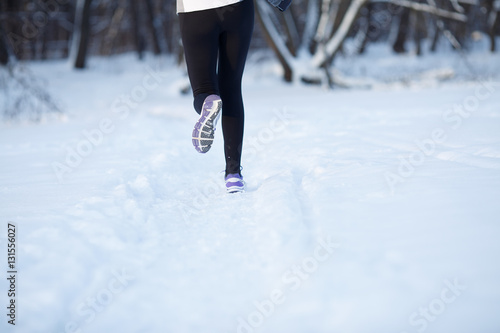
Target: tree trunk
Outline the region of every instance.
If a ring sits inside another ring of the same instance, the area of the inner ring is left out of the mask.
[[[406,52],[405,45],[408,33],[408,24],[410,16],[410,9],[406,8],[403,8],[399,16],[398,31],[396,39],[393,45],[393,48],[394,52],[399,53],[404,53]]]
[[[9,57],[8,45],[5,41],[5,34],[0,24],[0,65],[6,66],[9,61],[10,55]]]
[[[142,36],[140,32],[139,19],[138,2],[134,0],[129,0],[128,2],[129,6],[128,7],[130,12],[131,22],[131,26],[133,38],[134,45],[138,55],[139,60],[143,59],[144,44]]]
[[[169,1],[163,6],[160,14],[162,19],[161,21],[162,25],[161,29],[165,40],[164,48],[165,48],[164,52],[171,54],[176,54],[178,50],[179,46],[179,34],[180,36],[178,19],[176,13],[176,5],[174,1]]]
[[[145,0],[146,7],[147,11],[147,20],[146,20],[149,31],[150,29],[150,33],[153,43],[153,51],[155,55],[157,55],[161,54],[161,49],[159,41],[158,33],[155,22],[154,11],[153,5],[151,1],[152,0]]]
[[[21,3],[18,1],[4,1],[0,3],[0,15],[4,15],[0,21],[0,24],[3,31],[4,42],[8,53],[10,53],[10,58],[22,59],[24,54],[24,47],[27,40],[21,30],[22,24],[18,24],[21,20],[19,13],[21,10]]]
[[[78,0],[76,8],[75,21],[75,25],[74,40],[77,51],[75,60],[74,67],[78,69],[83,69],[86,67],[86,63],[87,53],[90,36],[90,16],[91,0]]]
[[[497,30],[500,25],[500,16],[494,7],[493,9],[492,7],[489,17],[489,27],[488,32],[490,40],[490,51],[495,53],[496,49],[496,34]]]
[[[437,47],[439,40],[440,34],[441,32],[438,26],[438,23],[436,18],[432,18],[432,23],[434,28],[432,41],[430,49],[430,51],[434,53],[437,49]]]
[[[10,54],[9,45],[7,41],[7,33],[6,35],[7,30],[4,29],[4,24],[3,20],[1,21],[0,22],[0,65],[6,66],[10,58]],[[0,4],[0,16],[3,14],[2,7]]]
[[[269,18],[264,12],[267,8],[262,6],[262,0],[254,0],[255,10],[257,19],[263,28],[264,36],[268,44],[273,50],[278,58],[284,70],[284,78],[286,82],[291,82],[293,79],[293,73],[291,65],[291,61],[293,58],[288,49],[282,40],[280,35]],[[267,2],[263,4],[267,6]]]
[[[357,34],[361,34],[362,38],[358,48],[358,54],[364,54],[366,49],[366,47],[370,39],[370,32],[372,21],[372,3],[368,3],[365,8],[360,11],[361,15],[365,16],[364,17],[364,26],[360,26],[360,30]],[[357,40],[356,36],[354,40]],[[377,36],[373,37],[376,38]]]
[[[318,50],[312,60],[312,65],[317,68],[323,68],[330,65],[336,53],[338,52],[351,29],[362,7],[366,4],[368,0],[353,0],[350,4],[342,18],[341,22],[331,39],[326,44],[324,48]]]
[[[261,26],[263,35],[276,56],[282,67],[286,81],[299,80],[303,82],[314,84],[332,83],[337,81],[331,71],[332,63],[335,56],[341,50],[344,42],[361,13],[364,17],[365,22],[360,22],[360,32],[354,38],[357,46],[361,52],[370,40],[370,19],[374,19],[378,23],[374,13],[370,13],[369,0],[310,0],[306,2],[297,3],[294,8],[301,10],[299,19],[294,22],[298,28],[301,40],[300,47],[301,51],[296,56],[292,48],[287,47],[287,42],[292,34],[286,31],[286,26],[281,29],[277,26],[284,19],[279,12],[273,10],[265,0],[254,0],[257,19]],[[461,13],[440,8],[435,5],[435,0],[427,0],[429,4],[406,0],[374,0],[378,2],[386,2],[402,10],[391,10],[392,15],[400,17],[397,23],[398,37],[393,45],[396,52],[405,52],[404,44],[409,37],[410,22],[410,11],[415,19],[414,26],[414,36],[417,42],[426,37],[427,32],[425,22],[427,16],[445,18],[463,23],[467,21],[467,17]],[[288,18],[292,18],[291,14]]]
[[[316,49],[316,42],[314,39],[314,35],[318,25],[319,20],[320,10],[319,0],[309,0],[307,9],[307,13],[305,26],[302,41],[301,49],[307,49],[310,54],[314,53]]]
[[[336,13],[332,28],[333,28],[329,35],[329,38],[334,37],[332,36],[336,33],[340,26],[344,17],[350,6],[352,2],[351,0],[338,0],[336,6]]]
[[[298,53],[299,43],[299,39],[300,39],[295,19],[292,13],[292,9],[291,7],[284,13],[285,27],[287,38],[287,45],[290,52],[295,57]]]
[[[422,55],[422,41],[426,36],[426,30],[427,28],[425,18],[422,12],[416,11],[412,11],[413,19],[412,21],[414,26],[413,26],[415,45],[416,43],[416,54],[418,55]]]

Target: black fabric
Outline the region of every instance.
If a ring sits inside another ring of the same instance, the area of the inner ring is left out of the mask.
[[[236,4],[213,9],[179,14],[181,33],[190,82],[193,92],[195,109],[199,114],[204,100],[209,94],[216,94],[220,96],[223,104],[222,115],[222,126],[224,138],[224,148],[226,160],[226,173],[240,173],[240,166],[243,136],[244,118],[244,109],[241,88],[241,82],[254,25],[254,15],[253,0],[245,0]]]
[[[194,97],[193,105],[195,109],[198,114],[201,114],[202,107],[205,100],[210,94],[208,93],[200,93]]]

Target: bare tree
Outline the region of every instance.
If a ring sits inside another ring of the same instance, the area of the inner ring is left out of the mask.
[[[141,32],[139,20],[139,13],[138,6],[140,3],[135,0],[128,0],[128,7],[130,15],[131,21],[131,26],[133,39],[138,56],[139,59],[142,60],[145,47],[145,43]]]
[[[91,4],[92,0],[78,0],[75,11],[75,26],[73,34],[73,51],[75,55],[74,67],[78,69],[82,69],[86,67],[86,63],[87,53],[90,36],[90,14]]]
[[[401,14],[397,19],[397,35],[392,46],[394,52],[399,53],[405,53],[406,51],[405,44],[409,34],[409,29],[410,9],[407,8],[403,8]]]
[[[4,66],[8,64],[11,53],[12,53],[10,49],[9,45],[7,41],[7,36],[6,31],[4,27],[4,20],[0,21],[0,65]],[[0,17],[3,13],[3,11],[1,5],[0,8]]]
[[[327,83],[331,85],[333,81],[331,68],[336,54],[342,50],[344,42],[353,30],[358,18],[367,14],[360,15],[363,9],[369,4],[371,0],[310,0],[305,4],[293,4],[290,13],[283,15],[267,4],[265,0],[254,0],[257,18],[262,27],[263,33],[269,45],[276,55],[283,68],[284,78],[287,81],[301,80],[308,83]],[[462,23],[467,22],[467,17],[462,13],[441,8],[433,3],[419,3],[407,0],[377,0],[376,2],[383,2],[408,9],[392,13],[400,17],[400,36],[395,45],[395,51],[404,51],[404,43],[407,34],[408,14],[413,13],[413,29],[418,48],[421,39],[425,37],[428,32],[424,29],[426,20],[425,15],[453,20]],[[356,52],[360,52],[366,43],[367,34],[370,27],[370,19],[365,17],[365,23],[361,24],[363,30]],[[301,15],[295,15],[294,10],[300,11]]]
[[[158,24],[155,15],[154,16],[155,10],[152,1],[153,0],[145,0],[146,10],[146,23],[151,37],[153,48],[153,52],[156,56],[157,55],[161,54],[161,49],[159,40],[158,29],[157,30]]]
[[[305,42],[299,43],[287,43],[283,37],[290,39],[290,35],[280,33],[276,24],[276,15],[272,8],[263,1],[255,0],[257,17],[263,28],[267,40],[277,56],[284,69],[284,77],[287,82],[298,78],[306,82],[322,82],[321,73],[318,79],[318,73],[325,70],[326,78],[330,77],[327,70],[348,34],[361,8],[369,0],[342,0],[338,1],[322,0],[321,4],[317,1],[310,2],[307,15],[308,19],[316,19],[314,23],[309,22],[304,34]],[[296,54],[308,54],[308,64],[299,65]],[[293,50],[292,45],[301,45],[302,50]],[[287,26],[297,25],[296,21],[292,23],[289,16]],[[307,44],[313,46],[305,50]],[[338,10],[346,10],[343,14]],[[331,15],[335,15],[334,20],[331,19]],[[293,31],[300,31],[297,27]],[[319,11],[319,15],[315,14]]]
[[[487,18],[487,32],[489,36],[490,42],[490,48],[491,52],[496,52],[496,36],[500,29],[500,17],[499,13],[500,9],[500,2],[496,1],[488,0],[486,4]]]

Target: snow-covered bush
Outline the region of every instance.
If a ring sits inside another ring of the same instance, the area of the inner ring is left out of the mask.
[[[19,63],[11,63],[5,66],[0,66],[0,112],[4,121],[9,121],[18,120],[39,122],[47,116],[52,115],[59,115],[63,112],[60,107],[50,94],[45,87],[45,82],[41,79],[37,77],[25,66]]]

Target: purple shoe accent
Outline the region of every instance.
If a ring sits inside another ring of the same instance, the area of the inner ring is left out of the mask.
[[[232,193],[243,192],[245,187],[245,184],[241,175],[237,173],[233,174],[229,174],[225,177],[225,181],[226,189],[228,193]]]
[[[222,99],[217,95],[209,95],[205,100],[202,108],[201,115],[194,127],[192,134],[192,139],[193,145],[198,152],[205,153],[209,151],[213,142],[215,129],[217,122],[220,117],[222,106]]]

